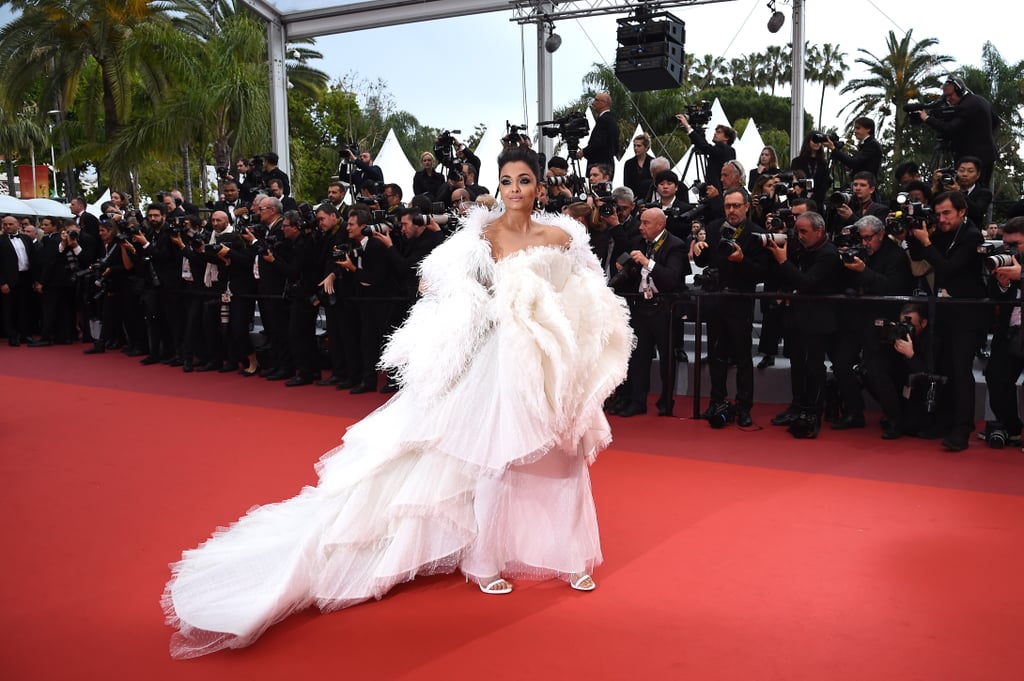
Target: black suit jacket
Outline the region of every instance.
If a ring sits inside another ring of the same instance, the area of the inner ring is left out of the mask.
[[[77,223],[83,232],[88,233],[89,235],[98,239],[99,219],[86,211],[83,211],[77,218]]]
[[[635,156],[627,160],[624,164],[623,171],[624,175],[623,180],[623,185],[633,190],[635,198],[639,200],[643,198],[648,192],[653,182],[650,172],[650,164],[655,158],[647,153],[642,169],[639,165]]]
[[[976,185],[969,194],[965,193],[967,200],[967,217],[976,225],[980,227],[986,224],[985,218],[987,211],[993,200],[993,195],[992,191],[985,187]]]
[[[865,138],[860,144],[856,152],[851,154],[841,149],[837,149],[832,152],[832,158],[838,161],[848,168],[851,174],[863,171],[869,171],[873,173],[877,182],[883,157],[883,152],[881,146],[873,135]]]
[[[600,163],[608,165],[614,171],[615,152],[618,144],[619,130],[617,121],[612,111],[608,110],[597,117],[594,127],[589,137],[587,146],[582,149],[583,154],[587,160],[589,166]]]
[[[650,273],[649,279],[657,289],[659,295],[674,294],[685,290],[685,277],[691,273],[688,255],[688,249],[682,240],[666,231],[665,239],[657,251],[652,253],[649,258],[655,262],[654,268]],[[641,273],[638,267],[636,271],[618,290],[619,293],[638,293],[641,279]],[[634,249],[646,252],[651,245],[641,238],[634,245]]]
[[[925,260],[933,267],[935,275],[935,294],[944,289],[952,298],[979,299],[986,297],[986,289],[982,275],[982,256],[978,251],[978,246],[984,241],[981,232],[968,218],[958,230],[947,232],[936,230],[930,237],[931,244],[923,249],[915,239],[909,239],[909,253],[914,260]],[[985,329],[991,317],[991,309],[979,305],[948,307],[950,312],[955,312],[956,324],[978,329]],[[947,311],[946,318],[951,316]]]
[[[795,239],[788,246],[789,256],[777,269],[784,290],[815,295],[832,295],[841,291],[844,280],[844,269],[835,245],[829,239],[813,250],[803,249]],[[834,301],[793,300],[790,306],[798,329],[801,333],[817,335],[835,333],[838,324],[837,307]]]
[[[705,182],[714,186],[721,191],[721,171],[726,162],[736,158],[736,153],[733,147],[723,142],[711,143],[706,140],[704,130],[695,128],[689,132],[689,137],[696,150],[706,155],[707,163]]]
[[[722,227],[726,224],[724,220],[717,220],[707,226],[707,246],[695,259],[696,264],[702,267],[716,267],[719,271],[719,283],[724,290],[751,292],[755,291],[757,284],[764,281],[774,261],[755,235],[765,232],[760,226],[748,219],[742,226],[742,231],[736,240],[737,244],[743,251],[743,260],[739,262],[730,261],[719,252]],[[752,305],[752,299],[748,304]]]
[[[998,157],[993,132],[998,123],[997,119],[993,116],[989,102],[980,96],[970,93],[964,96],[959,105],[954,106],[952,116],[942,119],[931,115],[924,123],[939,132],[949,141],[956,160],[966,155],[977,156],[986,167],[990,167]]]
[[[0,234],[0,285],[6,284],[13,287],[18,283],[19,275],[17,254],[10,238],[5,234]],[[18,233],[14,237],[21,241],[25,248],[29,263],[29,271],[34,273],[37,269],[36,262],[36,249],[31,239],[25,235]]]

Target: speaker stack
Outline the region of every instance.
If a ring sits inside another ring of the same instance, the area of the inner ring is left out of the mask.
[[[639,12],[628,18],[618,19],[617,41],[619,46],[616,53],[615,73],[620,82],[631,91],[636,92],[661,90],[681,87],[684,77],[684,58],[685,22],[666,12],[652,13]]]

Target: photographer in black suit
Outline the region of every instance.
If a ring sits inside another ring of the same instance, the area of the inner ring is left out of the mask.
[[[923,223],[908,231],[909,255],[914,260],[926,260],[934,270],[933,295],[963,299],[981,299],[986,297],[986,288],[982,279],[981,256],[977,250],[983,240],[980,230],[967,218],[967,199],[959,191],[948,191],[932,198],[932,207],[937,220],[937,228],[933,230]],[[950,429],[942,444],[948,450],[961,451],[967,448],[969,435],[974,430],[975,388],[973,361],[979,339],[989,326],[992,311],[985,305],[941,305],[934,321],[939,351],[938,373],[947,376],[950,399],[943,402],[946,408],[938,422],[950,425]]]
[[[968,90],[962,78],[950,77],[943,86],[943,97],[952,110],[944,115],[929,115],[928,109],[918,112],[921,121],[941,134],[949,143],[957,163],[965,156],[976,156],[981,162],[981,185],[988,185],[998,153],[994,139],[994,130],[998,125],[998,119],[993,115],[990,102]]]
[[[1007,444],[1019,445],[1022,428],[1017,395],[1017,381],[1024,369],[1024,339],[1022,335],[1021,294],[1021,263],[1024,250],[1024,217],[1014,217],[1003,225],[1003,245],[1009,252],[996,257],[998,266],[993,268],[989,286],[990,298],[1006,301],[1000,305],[993,335],[991,356],[985,369],[985,377],[990,405],[995,419],[986,426],[986,440],[991,448],[1001,448]]]
[[[75,309],[73,273],[78,269],[77,258],[67,247],[67,236],[63,229],[63,224],[58,218],[44,217],[39,221],[43,235],[37,244],[35,265],[37,269],[36,279],[42,298],[41,338],[28,344],[33,347],[48,346],[54,343],[67,344],[74,340],[74,315]]]
[[[273,354],[273,366],[266,369],[265,376],[268,380],[286,380],[294,374],[294,366],[288,339],[288,316],[287,303],[284,297],[286,284],[284,273],[270,264],[268,256],[284,241],[282,227],[282,209],[280,200],[270,197],[254,199],[253,213],[260,221],[260,228],[243,230],[241,236],[257,253],[254,263],[254,275],[257,281],[257,289],[260,317]]]
[[[283,195],[290,196],[290,184],[289,177],[283,170],[278,167],[279,157],[275,152],[269,152],[263,156],[263,185],[269,187],[270,180],[277,179],[282,181]]]
[[[587,158],[587,170],[595,164],[606,164],[611,170],[610,180],[614,177],[615,156],[619,140],[619,127],[614,114],[610,111],[611,103],[611,96],[606,92],[600,92],[595,95],[592,103],[592,107],[595,117],[594,127],[589,136],[587,146],[577,151],[577,158]]]
[[[793,299],[791,303],[791,313],[787,318],[793,327],[786,336],[790,351],[792,392],[792,408],[772,419],[773,425],[788,425],[790,433],[796,438],[815,438],[820,429],[825,392],[826,371],[824,363],[826,351],[837,328],[837,311],[834,301],[802,300]],[[777,264],[776,271],[784,291],[819,296],[841,292],[843,267],[835,246],[829,239],[822,216],[814,212],[806,212],[797,217],[795,225],[796,243],[769,241],[767,245]]]
[[[832,422],[831,429],[839,430],[865,427],[864,402],[859,381],[853,371],[863,351],[864,365],[881,350],[874,320],[891,317],[896,311],[893,306],[882,303],[847,303],[842,306],[839,321],[839,331],[829,352],[844,408],[842,417]],[[884,222],[872,214],[859,219],[852,227],[857,243],[850,248],[841,250],[842,261],[847,271],[847,291],[853,295],[882,296],[905,296],[911,293],[914,283],[908,258],[898,244],[886,235]],[[897,418],[897,414],[891,414],[886,416],[891,423]]]
[[[674,294],[685,290],[685,278],[691,271],[686,247],[683,241],[667,231],[665,213],[660,208],[650,208],[642,212],[640,219],[640,230],[643,240],[629,255],[629,261],[615,263],[620,272],[629,267],[616,290],[640,295],[631,298],[631,324],[637,337],[637,345],[630,358],[626,384],[618,391],[622,398],[609,406],[609,413],[627,417],[646,413],[651,367],[655,349],[658,353],[661,384],[661,393],[656,404],[659,416],[671,416],[674,403],[675,365],[669,335]]]
[[[707,241],[694,241],[695,263],[700,267],[717,269],[718,285],[722,291],[754,293],[758,283],[763,281],[770,265],[769,256],[762,243],[763,229],[748,218],[750,202],[747,192],[741,188],[727,189],[724,195],[725,219],[710,223],[707,228]],[[708,334],[711,387],[710,404],[706,413],[712,418],[717,414],[726,415],[730,410],[727,400],[727,379],[730,360],[736,364],[736,398],[735,413],[737,424],[743,427],[753,425],[750,413],[754,395],[754,377],[752,356],[754,298],[724,297],[716,302],[708,320]]]
[[[875,137],[875,122],[869,117],[859,117],[854,122],[853,134],[858,141],[858,150],[852,154],[840,148],[832,137],[826,137],[822,144],[831,150],[831,158],[846,167],[852,175],[862,171],[870,171],[875,178],[879,177],[883,154],[881,146]]]
[[[348,236],[354,247],[344,259],[337,261],[337,265],[351,276],[354,286],[360,333],[358,368],[359,383],[349,391],[354,394],[376,391],[378,382],[377,366],[382,348],[383,339],[392,319],[393,299],[398,293],[398,276],[382,242],[369,236],[373,231],[383,229],[383,225],[371,224],[371,213],[357,206],[350,210],[347,225]]]
[[[359,152],[358,147],[352,146],[346,146],[341,154],[345,161],[339,169],[339,180],[346,182],[359,189],[366,180],[370,180],[376,183],[384,183],[384,177],[382,169],[373,163],[373,158],[368,151]]]
[[[722,191],[721,178],[721,171],[724,165],[728,161],[736,159],[736,153],[733,147],[737,137],[737,133],[733,128],[723,125],[717,125],[710,143],[706,140],[705,131],[701,128],[693,127],[685,114],[680,113],[675,117],[686,131],[696,151],[706,156],[707,160],[705,182]]]

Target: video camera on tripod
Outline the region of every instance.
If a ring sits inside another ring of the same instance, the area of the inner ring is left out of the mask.
[[[527,125],[514,125],[506,120],[506,134],[501,141],[504,148],[509,149],[523,147],[529,147],[529,137],[524,133],[527,129]]]
[[[947,120],[953,117],[956,110],[954,106],[949,104],[945,98],[941,98],[929,103],[914,102],[905,104],[903,107],[904,112],[909,113],[908,120],[911,124],[918,124],[922,123],[921,112],[927,111],[930,116],[933,116],[941,120]]]
[[[453,135],[457,134],[461,134],[461,130],[444,130],[438,136],[435,141],[434,148],[434,154],[440,165],[444,166],[448,171],[448,179],[457,181],[463,179],[461,165],[457,158],[455,147],[456,141]]]
[[[583,112],[575,111],[569,113],[562,117],[551,121],[543,121],[538,123],[544,136],[551,138],[560,137],[564,140],[571,155],[575,155],[575,152],[579,150],[579,143],[590,131],[590,126]]]
[[[686,105],[684,113],[691,127],[695,129],[704,129],[709,123],[712,117],[712,106],[710,102],[702,100],[696,104]],[[672,122],[679,123],[673,115]]]

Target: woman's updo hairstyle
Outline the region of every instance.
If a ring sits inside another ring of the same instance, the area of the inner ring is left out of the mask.
[[[540,162],[538,154],[531,149],[524,147],[515,147],[503,151],[498,157],[498,167],[499,173],[506,164],[514,162],[523,162],[529,166],[534,176],[535,181],[539,182],[543,176],[540,169]]]

